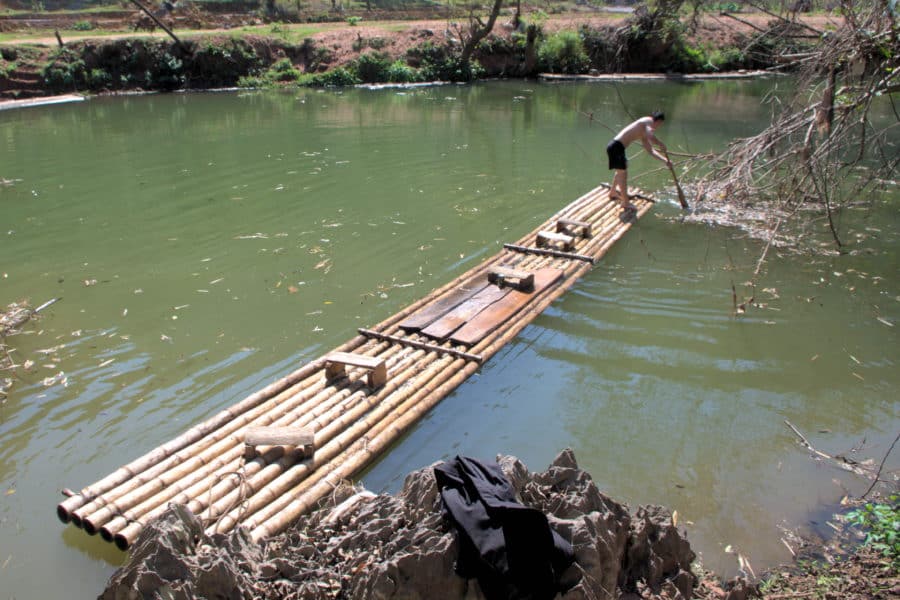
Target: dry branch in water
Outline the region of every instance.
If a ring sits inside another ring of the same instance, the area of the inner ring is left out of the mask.
[[[801,239],[794,232],[803,228],[799,216],[826,218],[833,243],[839,252],[844,245],[836,215],[845,207],[881,189],[895,177],[900,155],[894,145],[900,114],[890,93],[900,91],[900,45],[895,13],[888,0],[843,0],[841,4],[844,20],[840,29],[822,35],[817,46],[810,52],[785,54],[785,67],[797,72],[796,90],[789,99],[769,98],[774,113],[771,125],[757,135],[735,141],[720,155],[696,159],[693,166],[712,165],[711,172],[695,184],[702,192],[698,201],[744,207],[763,205],[772,224],[781,218],[793,222],[792,240]],[[872,107],[879,98],[890,103],[889,117],[872,118]],[[786,37],[790,20],[781,17],[770,24]],[[772,226],[770,239],[778,228]]]

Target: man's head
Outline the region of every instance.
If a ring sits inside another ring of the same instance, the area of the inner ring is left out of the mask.
[[[664,112],[660,111],[656,111],[651,114],[651,116],[654,122],[661,122],[665,120],[665,117]]]

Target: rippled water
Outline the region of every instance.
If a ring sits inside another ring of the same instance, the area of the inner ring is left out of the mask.
[[[17,362],[35,361],[30,371],[18,367],[16,384],[0,412],[0,588],[10,598],[93,597],[123,557],[114,547],[54,519],[61,488],[85,486],[380,320],[473,266],[609,176],[601,150],[627,117],[620,102],[639,114],[662,107],[669,118],[659,133],[670,147],[696,153],[724,147],[730,138],[761,129],[769,111],[759,100],[772,82],[702,84],[544,85],[532,82],[497,82],[478,86],[332,92],[173,95],[98,99],[78,104],[0,112],[0,177],[14,182],[0,187],[0,302],[61,300],[9,342]],[[844,215],[854,254],[814,261],[771,253],[756,298],[767,306],[732,317],[732,284],[742,296],[763,246],[733,231],[681,223],[660,164],[631,150],[633,183],[664,199],[589,274],[415,427],[361,478],[374,491],[396,491],[407,472],[459,453],[487,458],[513,453],[534,470],[543,469],[562,448],[570,447],[604,492],[629,504],[654,503],[676,508],[705,564],[729,575],[738,565],[727,544],[747,556],[756,570],[789,558],[779,529],[804,527],[845,494],[863,492],[869,484],[810,457],[783,422],[787,418],[824,452],[842,453],[863,442],[858,457],[882,458],[899,427],[898,318],[897,197],[875,200],[875,210]]]

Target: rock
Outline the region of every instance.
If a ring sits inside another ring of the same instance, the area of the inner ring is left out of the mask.
[[[225,534],[205,535],[201,524],[185,507],[175,505],[142,532],[127,564],[112,576],[100,600],[127,600],[147,598],[197,599],[278,598],[431,599],[439,589],[441,598],[479,600],[484,597],[476,581],[463,579],[454,572],[459,543],[441,516],[441,504],[432,466],[410,474],[398,496],[375,495],[347,485],[337,488],[320,509],[301,518],[289,531],[256,545],[242,528]],[[627,507],[601,494],[589,474],[579,469],[572,450],[561,452],[545,472],[531,473],[516,457],[500,456],[497,461],[523,503],[546,512],[550,526],[573,544],[576,562],[562,575],[563,600],[612,600],[628,592],[642,598],[651,593],[670,598],[689,598],[697,578],[689,571],[694,555],[685,536],[672,524],[669,512],[659,507],[640,507],[632,517]],[[732,600],[741,600],[740,591],[730,590]]]

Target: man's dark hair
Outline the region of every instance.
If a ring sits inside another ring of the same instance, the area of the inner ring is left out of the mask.
[[[651,114],[652,119],[655,121],[664,121],[665,117],[664,112],[660,111],[656,111]]]

